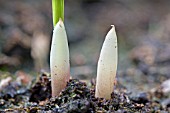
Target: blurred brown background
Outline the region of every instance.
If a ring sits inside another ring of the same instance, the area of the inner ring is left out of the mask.
[[[170,48],[169,44],[170,40],[170,1],[166,0],[65,0],[65,24],[69,40],[71,68],[72,76],[76,78],[78,75],[82,75],[77,78],[85,79],[90,77],[91,78],[96,76],[96,66],[100,50],[105,36],[109,29],[111,28],[110,25],[115,24],[118,37],[119,57],[119,66],[118,71],[121,75],[121,71],[127,70],[131,73],[134,67],[139,67],[143,74],[153,73],[153,70],[157,70],[157,66],[165,67],[163,73],[165,75],[169,77],[169,64],[167,64],[170,60]],[[13,0],[15,1],[0,0],[0,70],[5,71],[14,72],[17,70],[32,71],[49,70],[49,53],[52,30],[51,0]]]

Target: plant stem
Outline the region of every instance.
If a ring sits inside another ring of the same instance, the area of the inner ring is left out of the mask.
[[[58,22],[61,17],[62,21],[64,21],[64,0],[52,0],[52,5],[53,19],[53,24],[54,28],[55,26]]]

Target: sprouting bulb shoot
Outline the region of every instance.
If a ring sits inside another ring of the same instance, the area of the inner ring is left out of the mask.
[[[108,99],[112,98],[111,97],[111,93],[113,92],[114,83],[116,75],[117,67],[118,57],[118,53],[117,48],[118,50],[117,43],[117,38],[114,25],[113,25],[111,29],[106,36],[105,40],[102,47],[99,59],[98,61],[97,74],[96,88],[95,97],[103,98]]]
[[[53,32],[52,41],[50,56],[50,62],[51,76],[52,94],[53,98],[54,96],[58,96],[61,91],[65,88],[68,81],[69,81],[70,75],[70,70],[69,55],[69,51],[67,37],[63,21],[62,22],[61,18],[54,28]]]

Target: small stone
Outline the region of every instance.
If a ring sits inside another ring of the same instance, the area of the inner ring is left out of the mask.
[[[147,93],[144,92],[137,95],[139,96],[132,98],[132,102],[133,101],[140,104],[142,103],[145,104],[148,102],[149,102],[149,98]]]
[[[0,106],[6,105],[5,104],[5,100],[1,99],[0,100]]]
[[[161,86],[163,93],[168,94],[170,91],[170,79],[169,79],[165,81],[161,84]]]
[[[170,107],[170,98],[166,99],[163,101],[161,103],[164,108],[166,108]]]

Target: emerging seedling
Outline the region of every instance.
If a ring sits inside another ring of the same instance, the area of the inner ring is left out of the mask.
[[[102,47],[99,59],[98,61],[97,74],[96,88],[95,97],[103,98],[108,99],[112,98],[111,97],[111,93],[113,92],[114,83],[116,74],[117,66],[118,55],[117,50],[117,38],[114,25],[113,25],[111,29],[106,36],[105,40]]]
[[[52,94],[53,98],[54,96],[58,96],[61,91],[65,88],[68,81],[69,81],[70,75],[70,70],[69,57],[69,53],[68,42],[66,33],[63,21],[64,19],[64,0],[52,0],[53,14],[53,21],[54,27],[52,41],[50,56],[50,60],[51,78]],[[56,23],[57,21],[57,25]]]
[[[70,77],[70,70],[69,57],[69,53],[67,37],[65,29],[64,24],[61,19],[59,21],[55,27],[53,33],[51,49],[50,58],[51,77],[52,87],[52,96],[58,96],[61,91],[65,88],[68,81]]]

